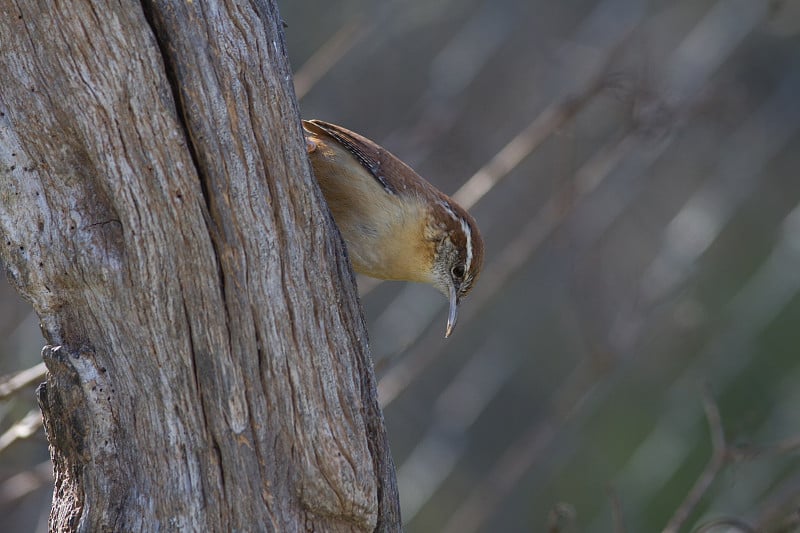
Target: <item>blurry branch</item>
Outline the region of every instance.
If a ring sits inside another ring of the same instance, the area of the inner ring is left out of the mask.
[[[32,410],[21,420],[0,436],[0,453],[17,440],[29,438],[38,430],[42,423],[42,416],[40,410],[37,408]]]
[[[686,521],[691,513],[706,493],[715,479],[726,463],[728,453],[726,440],[719,409],[710,391],[706,387],[703,393],[704,409],[708,424],[712,446],[712,455],[706,466],[685,498],[673,514],[667,525],[662,533],[677,533]]]
[[[662,533],[678,533],[689,517],[705,495],[724,467],[730,464],[750,460],[768,455],[772,456],[788,454],[800,450],[800,437],[789,438],[772,446],[762,447],[731,447],[727,441],[718,406],[708,387],[703,389],[703,400],[705,413],[709,428],[712,447],[712,454],[703,471],[697,479],[686,497],[673,514]],[[697,532],[708,531],[719,525],[733,525],[743,531],[755,531],[752,527],[737,519],[721,519],[702,526]]]
[[[613,528],[614,533],[626,533],[623,511],[620,499],[616,491],[613,487],[609,487],[607,492],[611,507],[612,515]]]
[[[429,69],[427,86],[420,99],[412,108],[417,109],[415,123],[409,127],[401,126],[392,131],[385,139],[387,146],[400,146],[405,159],[413,167],[422,160],[428,159],[437,146],[437,141],[448,136],[459,120],[469,116],[469,112],[465,109],[471,101],[467,89],[481,77],[486,67],[496,63],[502,47],[506,45],[520,22],[510,10],[500,9],[493,2],[483,2],[482,6],[474,11],[433,55]]]
[[[451,475],[456,465],[465,452],[466,434],[513,375],[514,367],[509,363],[508,351],[497,336],[493,336],[480,347],[432,403],[433,415],[428,431],[420,438],[406,459],[398,468],[398,482],[400,486],[414,487],[414,491],[406,491],[400,496],[405,523],[411,522],[422,507]]]
[[[734,533],[738,532],[741,533],[757,533],[755,529],[745,522],[734,518],[724,518],[711,521],[694,530],[694,533],[710,533],[719,527],[724,527],[724,532],[730,532],[732,527]]]
[[[762,504],[756,526],[756,531],[766,531],[769,526],[775,526],[774,533],[787,533],[800,531],[800,473],[796,473],[783,481]]]
[[[800,531],[800,508],[796,508],[793,512],[773,533],[797,533],[797,531]]]
[[[553,103],[546,108],[523,130],[511,140],[453,194],[453,199],[464,207],[469,209],[482,199],[487,193],[529,156],[543,143],[567,124],[597,96],[607,89],[614,88],[618,85],[618,74],[614,74],[614,66],[630,41],[631,34],[626,34],[615,46],[608,51],[605,60],[597,70],[597,74],[587,81],[582,91]]]
[[[5,480],[0,486],[0,506],[8,505],[24,497],[34,491],[53,482],[53,467],[50,460],[45,460],[31,469],[19,473]]]
[[[750,461],[756,459],[766,456],[772,457],[794,453],[800,451],[800,436],[789,438],[767,446],[737,446],[728,450],[728,460],[732,462]]]
[[[5,399],[32,385],[33,384],[44,379],[47,371],[44,362],[33,367],[19,372],[0,383],[0,400]],[[42,423],[41,411],[37,408],[31,410],[24,418],[15,424],[0,436],[0,453],[17,440],[29,438],[38,430]]]
[[[30,310],[26,313],[14,313],[4,312],[3,320],[0,323],[0,338],[8,339],[18,331],[26,321],[28,321],[35,316],[34,310]],[[7,298],[5,291],[12,288],[4,278],[0,282],[0,299]]]
[[[376,12],[365,15],[356,15],[345,24],[317,49],[297,70],[293,76],[296,98],[300,100],[358,44],[374,34],[378,28],[385,28],[384,23],[390,20],[395,20],[398,15],[407,11],[406,3],[395,0],[382,3]]]
[[[520,438],[513,442],[495,463],[490,472],[481,482],[474,485],[472,490],[453,513],[443,529],[443,533],[469,533],[479,530],[484,524],[490,514],[509,493],[535,460],[552,441],[556,433],[554,421],[547,419],[533,425]]]
[[[610,52],[605,65],[595,77],[589,82],[581,93],[550,105],[543,111],[523,130],[511,140],[453,194],[453,199],[465,208],[470,209],[504,178],[508,175],[543,143],[575,117],[595,97],[610,86],[610,68],[619,51],[615,49]]]
[[[320,79],[332,69],[351,49],[375,28],[374,22],[366,22],[362,16],[356,16],[343,26],[311,55],[309,59],[300,67],[294,75],[294,83],[296,96],[298,100],[302,99]]]
[[[597,385],[607,374],[607,368],[595,364],[593,360],[587,358],[566,378],[565,382],[579,384],[572,387],[562,387],[550,405],[550,412],[534,422],[522,435],[510,444],[500,458],[495,462],[485,480],[475,484],[474,488],[453,513],[443,531],[447,533],[468,533],[478,531],[491,514],[508,495],[549,445],[553,443],[565,421],[574,416]]]
[[[31,368],[18,372],[0,383],[0,401],[35,383],[44,379],[46,374],[46,368],[43,362]]]
[[[728,457],[731,462],[737,462],[753,460],[766,456],[775,456],[795,453],[800,451],[800,436],[796,437],[788,438],[772,445],[764,446],[738,446],[732,449],[728,450]]]
[[[374,34],[379,27],[384,33],[388,29],[386,23],[390,21],[396,21],[399,14],[407,14],[409,5],[401,2],[386,2],[378,12],[367,15],[357,15],[347,22],[310,56],[294,75],[295,90],[298,100],[302,99],[313,87],[320,80],[329,72],[358,44]],[[371,47],[375,43],[370,41]]]

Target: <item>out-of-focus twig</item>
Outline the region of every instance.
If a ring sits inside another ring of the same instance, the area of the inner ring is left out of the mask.
[[[696,533],[711,533],[715,528],[724,527],[724,532],[730,532],[732,527],[734,532],[745,533],[756,533],[756,530],[752,526],[741,520],[733,518],[723,518],[719,519],[716,519],[702,525],[693,532]]]
[[[354,17],[313,53],[311,57],[300,67],[294,75],[295,92],[298,100],[302,99],[320,79],[336,65],[352,48],[375,28],[374,23],[368,22],[361,17]]]
[[[46,374],[46,368],[44,363],[41,363],[31,368],[18,372],[0,383],[0,400],[4,399],[27,387],[36,382],[44,379]]]
[[[37,431],[42,424],[42,417],[38,408],[32,410],[21,420],[0,436],[0,453],[17,440],[29,438]]]
[[[368,38],[374,39],[376,33],[379,29],[386,31],[386,21],[394,20],[398,14],[406,11],[407,3],[391,0],[380,4],[377,10],[369,13],[354,16],[338,30],[313,53],[297,70],[293,76],[296,96],[299,101],[357,45]]]
[[[703,393],[703,402],[712,445],[712,454],[706,466],[684,499],[675,511],[664,529],[662,533],[677,533],[686,522],[692,512],[704,497],[722,469],[731,463],[749,460],[766,455],[782,455],[797,451],[800,447],[800,437],[789,438],[772,446],[747,448],[739,448],[731,447],[727,442],[718,406],[709,389],[705,387]],[[727,518],[717,520],[703,526],[696,531],[708,531],[720,525],[725,525],[738,527],[745,532],[755,531],[752,527],[740,520]]]
[[[727,451],[729,461],[734,462],[746,461],[756,459],[766,455],[771,456],[783,455],[800,452],[800,435],[782,440],[772,445],[760,446],[737,446],[732,448]]]
[[[664,529],[662,533],[677,533],[706,493],[726,462],[727,452],[727,446],[719,409],[711,393],[706,386],[703,392],[703,400],[706,417],[708,423],[712,446],[712,455],[702,473],[697,479],[686,497],[675,511]]]
[[[470,533],[479,530],[499,503],[510,494],[514,487],[542,454],[545,449],[552,444],[564,422],[574,415],[594,388],[606,375],[606,369],[594,365],[588,360],[583,364],[579,365],[565,381],[579,383],[579,386],[565,388],[552,402],[550,413],[541,420],[537,420],[517,439],[511,444],[497,461],[483,482],[476,485],[453,513],[442,531],[446,533]]]
[[[756,531],[772,531],[772,533],[788,533],[800,530],[800,473],[796,473],[782,481],[762,503],[758,519],[754,521]]]
[[[32,468],[14,475],[3,482],[0,486],[0,506],[11,504],[38,489],[53,482],[53,467],[50,460],[46,460]]]
[[[614,533],[626,533],[624,519],[621,502],[619,496],[613,487],[609,487],[607,492],[611,507]]]
[[[774,533],[796,533],[800,528],[800,510],[795,510],[793,514],[784,521]]]
[[[512,171],[539,146],[568,122],[595,96],[604,88],[607,73],[603,72],[599,77],[592,81],[583,93],[551,105],[543,111],[523,130],[511,140],[453,194],[453,199],[467,209],[471,208],[505,177]]]

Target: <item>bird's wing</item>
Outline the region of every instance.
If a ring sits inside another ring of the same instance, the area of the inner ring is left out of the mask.
[[[302,122],[305,128],[312,133],[328,135],[352,154],[361,165],[374,177],[387,192],[394,195],[401,194],[407,192],[397,189],[406,186],[408,180],[401,177],[410,173],[416,174],[413,170],[390,152],[374,142],[358,134],[340,126],[315,119]]]

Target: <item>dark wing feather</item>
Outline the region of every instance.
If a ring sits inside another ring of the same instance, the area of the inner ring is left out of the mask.
[[[395,195],[401,192],[390,183],[403,184],[407,183],[407,179],[402,179],[403,175],[409,172],[415,174],[413,170],[395,156],[374,142],[356,133],[336,125],[315,119],[303,122],[307,125],[316,126],[308,129],[313,132],[318,129],[332,138],[351,153],[359,162],[381,185],[389,193]]]

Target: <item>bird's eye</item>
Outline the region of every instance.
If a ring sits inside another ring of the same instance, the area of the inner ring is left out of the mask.
[[[459,279],[463,278],[465,274],[465,269],[464,265],[460,264],[457,264],[459,265],[455,265],[452,269],[451,272],[454,278]]]

